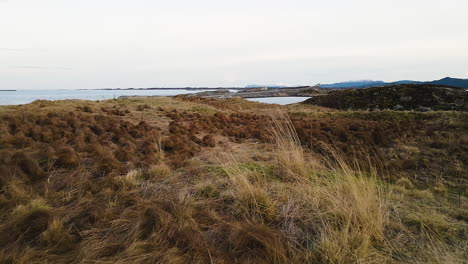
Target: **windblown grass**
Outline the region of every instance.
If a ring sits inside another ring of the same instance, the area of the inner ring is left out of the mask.
[[[297,181],[292,185],[290,197],[294,197],[288,206],[289,216],[299,222],[301,226],[307,226],[306,230],[302,231],[293,226],[287,226],[286,231],[294,230],[300,234],[292,233],[287,236],[295,239],[290,241],[291,245],[300,245],[306,243],[307,248],[301,248],[296,250],[309,252],[308,260],[331,263],[378,262],[385,258],[375,248],[377,242],[383,240],[383,232],[387,219],[386,199],[376,181],[376,175],[370,175],[362,171],[352,169],[344,158],[334,152],[333,160],[325,159],[320,160],[314,159],[301,147],[299,139],[292,123],[286,114],[277,114],[281,119],[273,118],[272,133],[275,139],[280,170],[287,173],[288,177]],[[298,216],[290,215],[297,212]],[[297,204],[295,209],[292,204]]]
[[[308,165],[305,158],[306,154],[303,148],[302,148],[300,140],[292,123],[288,115],[279,111],[271,115],[272,122],[269,128],[268,128],[276,145],[278,167],[281,171],[281,173],[285,179],[298,177],[303,178],[307,178],[307,169]]]
[[[466,258],[466,208],[463,194],[456,206],[449,203],[452,193],[451,185],[441,177],[435,183],[422,190],[419,179],[395,175],[394,183],[382,164],[370,162],[376,160],[371,151],[359,156],[348,150],[367,140],[383,144],[371,146],[388,147],[391,142],[375,129],[382,124],[390,127],[393,123],[356,121],[348,117],[325,124],[323,120],[302,120],[280,112],[270,115],[236,111],[256,109],[254,104],[239,102],[224,113],[220,111],[225,103],[214,100],[184,100],[165,105],[151,100],[130,99],[123,102],[86,103],[88,107],[77,114],[47,112],[60,107],[59,103],[38,102],[19,109],[26,112],[19,116],[12,112],[2,117],[0,143],[0,263],[462,263]],[[388,151],[390,157],[406,154],[416,162],[397,169],[416,173],[422,163],[413,156],[426,153],[424,148],[406,145]],[[447,149],[463,158],[464,137],[449,145],[435,130],[436,136],[429,135],[439,154]],[[41,103],[43,113],[27,113]],[[461,167],[441,170],[463,173]],[[389,131],[396,138],[401,128]],[[260,109],[271,111],[273,107],[269,106]],[[79,102],[69,102],[76,108]]]

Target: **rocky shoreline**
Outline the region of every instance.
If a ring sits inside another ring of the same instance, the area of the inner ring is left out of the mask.
[[[325,94],[335,89],[323,89],[318,85],[314,86],[306,86],[286,88],[278,88],[266,87],[256,88],[234,89],[218,89],[211,91],[205,91],[196,93],[188,94],[183,95],[189,97],[196,97],[211,98],[220,99],[243,98],[252,98],[275,97],[310,97]],[[136,96],[120,96],[119,99],[123,99],[132,97]]]
[[[197,93],[187,95],[190,96],[198,96],[208,98],[218,98],[222,99],[237,98],[251,98],[274,97],[288,97],[292,96],[297,97],[309,97],[325,93],[325,89],[321,89],[319,85],[314,86],[307,86],[287,88],[274,88],[266,87],[258,88],[244,89],[234,92],[232,90],[226,89],[214,91],[208,91]]]

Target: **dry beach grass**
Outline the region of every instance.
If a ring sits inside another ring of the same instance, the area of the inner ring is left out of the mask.
[[[0,106],[0,263],[462,263],[466,261],[467,233],[466,173],[468,164],[468,114],[460,112],[437,112],[425,113],[382,111],[378,112],[340,111],[308,105],[274,106],[234,99],[225,100],[181,97],[135,98],[95,102],[83,101],[37,101],[26,106]]]

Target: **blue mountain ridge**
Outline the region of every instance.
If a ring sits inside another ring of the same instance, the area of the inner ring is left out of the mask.
[[[337,89],[354,88],[366,88],[376,86],[385,86],[403,84],[433,84],[449,86],[463,88],[468,89],[468,79],[462,79],[447,77],[439,80],[420,82],[422,81],[403,80],[392,82],[374,81],[370,80],[356,81],[342,82],[330,84],[322,84],[321,87],[324,88],[333,88]]]

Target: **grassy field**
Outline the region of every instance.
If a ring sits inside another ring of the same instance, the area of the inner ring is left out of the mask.
[[[341,111],[309,105],[274,106],[237,99],[221,100],[178,96],[98,101],[36,101],[28,105],[0,106],[0,263],[462,263],[467,261],[468,204],[466,188],[468,184],[468,112],[440,111],[423,113],[404,111]]]

